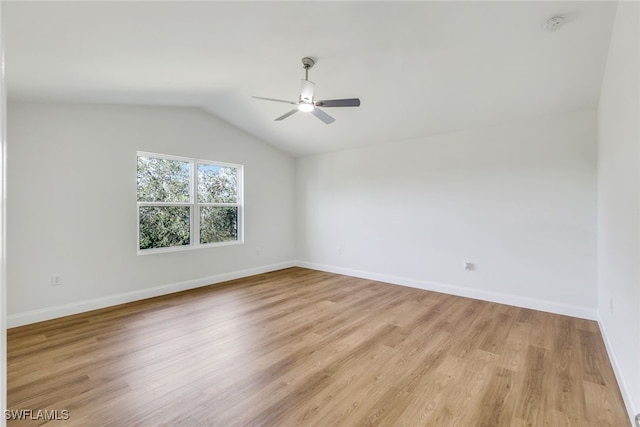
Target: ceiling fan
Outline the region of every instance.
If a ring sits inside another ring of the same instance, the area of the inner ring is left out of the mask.
[[[314,66],[315,61],[308,57],[303,57],[302,61],[305,72],[305,78],[301,80],[301,91],[298,102],[269,98],[254,96],[252,98],[291,104],[296,106],[295,108],[274,120],[279,121],[289,117],[299,111],[304,112],[309,112],[318,118],[326,124],[330,124],[336,120],[318,107],[356,107],[360,106],[360,98],[325,100],[314,100],[314,95],[315,83],[308,80],[308,70]]]

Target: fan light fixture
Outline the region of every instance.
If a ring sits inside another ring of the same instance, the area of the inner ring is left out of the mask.
[[[301,102],[298,106],[298,110],[302,112],[312,112],[314,109],[315,108],[313,104],[304,102]]]

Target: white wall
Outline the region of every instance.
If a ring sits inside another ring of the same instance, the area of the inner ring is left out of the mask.
[[[639,18],[640,8],[638,2],[619,2],[613,31],[598,112],[598,283],[599,292],[598,303],[601,328],[605,334],[610,354],[630,415],[640,412],[640,185],[640,68],[639,64],[640,48]],[[613,300],[613,312],[609,305]]]
[[[4,68],[4,31],[2,25],[2,11],[3,3],[0,1],[0,410],[4,410],[7,406],[6,382],[7,372],[7,356],[6,352],[7,342],[6,337],[7,321],[6,310],[7,312],[6,295],[6,249],[5,245],[6,239],[5,224],[6,216],[5,189],[6,179],[5,175],[6,171],[5,163],[6,159],[6,101]],[[6,426],[6,421],[3,416],[0,422],[0,427]]]
[[[297,255],[306,266],[529,307],[594,318],[597,298],[596,277],[596,117],[592,110],[557,116],[533,119],[501,126],[297,159]],[[464,261],[474,262],[477,271],[464,271]]]
[[[7,215],[8,309],[10,326],[156,294],[206,283],[217,278],[228,279],[238,272],[249,274],[284,266],[295,258],[293,230],[294,159],[198,109],[124,106],[58,105],[8,103],[8,211]],[[138,150],[243,164],[245,168],[245,244],[142,256],[136,255],[136,154]],[[61,275],[63,286],[50,286],[53,273]],[[261,255],[256,255],[256,247],[261,247]],[[157,286],[170,286],[158,291]]]

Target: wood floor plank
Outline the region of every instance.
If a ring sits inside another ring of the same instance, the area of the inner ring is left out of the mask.
[[[69,420],[24,419],[7,421],[10,427],[25,426],[322,426],[624,426],[628,425],[622,399],[596,322],[311,270],[292,268],[8,330],[8,402],[10,410],[69,410]]]
[[[499,366],[493,370],[492,375],[487,386],[487,391],[483,394],[478,413],[477,425],[483,427],[487,427],[503,425],[508,425],[512,417],[515,406],[516,398],[513,393],[517,373]]]

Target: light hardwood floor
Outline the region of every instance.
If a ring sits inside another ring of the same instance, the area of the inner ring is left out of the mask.
[[[70,419],[46,425],[86,426],[465,426],[630,426],[596,322],[310,270],[293,268],[198,289],[8,330],[8,401],[11,409],[68,410]],[[40,425],[44,421],[9,421],[9,426]]]

